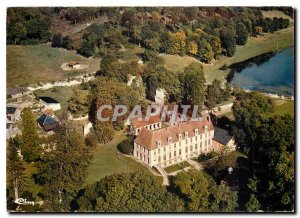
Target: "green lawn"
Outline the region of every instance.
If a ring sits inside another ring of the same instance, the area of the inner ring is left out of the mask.
[[[162,55],[161,57],[164,59],[165,63],[164,65],[166,68],[167,69],[174,72],[182,72],[186,66],[187,67],[190,64],[194,62],[199,62],[198,60],[192,57],[185,55],[186,56],[172,55],[166,54],[168,55]]]
[[[294,116],[294,101],[290,100],[287,100],[286,103],[284,103],[275,107],[275,114],[280,115],[289,114],[293,116]]]
[[[177,164],[164,168],[164,169],[167,173],[171,173],[185,168],[190,166],[190,164],[188,162],[184,161],[184,162]]]
[[[106,144],[97,146],[92,162],[89,168],[87,177],[86,184],[91,184],[105,177],[113,174],[125,172],[126,173],[132,172],[139,171],[149,172],[146,167],[145,167],[131,158],[124,155],[120,153],[118,153],[117,146],[120,142],[124,140],[126,137],[123,132],[116,132],[114,139],[110,142]]]
[[[125,49],[126,50],[122,52],[122,57],[121,59],[126,62],[130,62],[132,61],[136,62],[142,59],[141,55],[143,54],[144,50],[144,49],[145,48],[139,47],[136,45],[130,45],[130,47]]]
[[[7,83],[8,87],[25,86],[31,84],[36,84],[39,82],[49,82],[57,80],[62,80],[80,74],[93,72],[99,69],[99,59],[95,58],[86,58],[78,54],[74,51],[69,51],[64,49],[58,48],[51,48],[49,44],[41,44],[37,45],[30,45],[26,46],[16,45],[6,45],[7,53]],[[72,60],[77,61],[83,64],[90,65],[90,68],[84,70],[68,71],[63,71],[60,67],[62,64]]]

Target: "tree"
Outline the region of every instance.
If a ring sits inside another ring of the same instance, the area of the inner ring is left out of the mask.
[[[97,136],[98,142],[101,143],[107,143],[113,139],[114,133],[112,125],[106,122],[98,122],[95,126],[95,132]]]
[[[16,144],[18,144],[17,139],[10,139],[7,148],[7,177],[8,187],[13,187],[14,189],[14,194],[15,200],[19,198],[19,192],[23,190],[26,185],[25,167],[24,166],[22,161],[18,155]]]
[[[248,32],[246,26],[242,23],[238,23],[236,29],[236,44],[239,45],[245,45],[247,42],[248,36]]]
[[[186,36],[184,31],[182,30],[179,31],[175,33],[169,33],[168,42],[167,42],[168,44],[167,49],[168,47],[167,53],[171,54],[175,54],[184,55],[186,51]]]
[[[203,105],[204,101],[205,91],[205,80],[203,70],[203,66],[199,63],[192,63],[184,69],[184,73],[181,80],[182,86],[182,92],[185,100],[189,101],[190,102],[194,105]]]
[[[132,137],[128,137],[119,144],[118,145],[117,147],[119,151],[120,150],[123,153],[128,155],[132,154],[133,150],[133,139]]]
[[[125,173],[112,175],[102,179],[94,184],[88,186],[84,188],[82,194],[77,201],[79,206],[78,210],[81,211],[110,212],[180,212],[184,210],[183,201],[173,194],[168,192],[166,188],[161,185],[161,181],[147,173],[139,172],[126,174]]]
[[[206,93],[206,106],[211,110],[216,104],[220,103],[222,99],[221,92],[220,81],[215,79],[212,84],[207,86]]]
[[[228,186],[222,184],[218,186],[211,177],[204,173],[193,170],[195,171],[182,172],[176,175],[173,182],[174,184],[175,192],[180,196],[185,199],[187,210],[191,212],[233,212],[237,206],[237,196],[236,192],[231,192]]]
[[[257,35],[261,35],[263,31],[262,27],[258,26],[256,26],[255,29],[255,34]]]
[[[22,124],[21,149],[24,159],[28,162],[30,162],[38,159],[40,155],[41,151],[41,148],[39,144],[39,139],[36,126],[36,122],[34,118],[33,114],[30,109],[31,108],[25,108],[22,112]]]
[[[224,49],[223,52],[226,56],[232,57],[235,53],[236,49],[236,44],[235,31],[230,27],[223,27],[220,31],[220,37],[222,48]]]
[[[61,212],[70,210],[69,205],[75,194],[79,189],[83,185],[91,157],[89,150],[85,145],[83,136],[75,131],[71,131],[66,127],[62,127],[61,131],[54,135],[53,140],[55,148],[50,151],[45,153],[42,158],[40,163],[38,165],[37,181],[42,188],[41,192],[43,197],[45,210],[49,212]]]
[[[51,43],[51,47],[55,47],[58,48],[62,47],[62,34],[60,33],[58,34],[54,34],[52,37]]]
[[[188,53],[191,55],[196,56],[198,52],[198,48],[197,44],[193,41],[191,41],[190,43],[189,41]]]
[[[62,38],[62,42],[61,47],[65,48],[66,49],[71,50],[72,48],[73,47],[71,38],[69,36],[65,36],[63,37]]]
[[[86,146],[90,147],[94,149],[95,149],[98,143],[98,139],[96,135],[97,134],[95,134],[92,132],[90,132],[90,133],[86,135],[85,142]]]
[[[249,202],[247,202],[246,206],[246,210],[249,212],[257,212],[260,208],[260,204],[258,200],[257,199],[254,194],[251,194]]]
[[[73,113],[83,115],[87,113],[88,111],[88,107],[90,104],[88,97],[89,92],[85,90],[82,90],[78,88],[74,88],[73,90],[73,94],[69,101],[68,102],[68,110],[72,112]]]

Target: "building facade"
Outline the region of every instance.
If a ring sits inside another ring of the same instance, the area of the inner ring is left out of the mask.
[[[202,121],[190,121],[181,123],[171,126],[153,131],[143,127],[134,141],[134,148],[133,155],[134,157],[150,167],[156,166],[165,167],[182,162],[182,161],[196,157],[201,154],[209,152],[214,149],[212,140],[214,137],[214,127],[209,117],[205,117]]]

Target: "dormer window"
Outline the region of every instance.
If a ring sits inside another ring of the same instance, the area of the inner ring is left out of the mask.
[[[206,125],[202,128],[204,128],[204,132],[207,132],[208,128],[208,126]]]
[[[161,140],[157,141],[157,145],[159,149],[161,146],[161,141],[159,141]]]
[[[198,135],[198,129],[196,127],[195,131],[195,135]]]
[[[168,143],[172,143],[172,138],[170,137],[168,137]]]
[[[179,134],[179,139],[181,142],[182,138],[182,134]]]
[[[185,132],[185,139],[189,138],[188,137],[188,132]]]

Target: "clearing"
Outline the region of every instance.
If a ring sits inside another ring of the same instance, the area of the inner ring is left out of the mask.
[[[148,169],[141,164],[137,162],[130,157],[128,157],[120,153],[117,148],[117,145],[126,138],[125,134],[121,131],[115,133],[114,139],[110,142],[106,144],[99,144],[96,149],[92,161],[91,165],[89,166],[88,175],[86,180],[86,184],[91,184],[107,176],[118,173],[128,173],[138,171],[148,172],[150,173]]]
[[[93,72],[99,69],[100,59],[96,58],[86,58],[80,55],[76,54],[76,52],[60,48],[51,48],[49,42],[48,44],[30,45],[26,46],[16,45],[7,45],[7,86],[9,87],[26,86],[30,84],[36,84],[40,82],[48,82],[67,79],[73,77],[77,75]],[[70,61],[76,61],[83,64],[89,65],[91,67],[89,69],[64,72],[61,68],[61,64]]]

